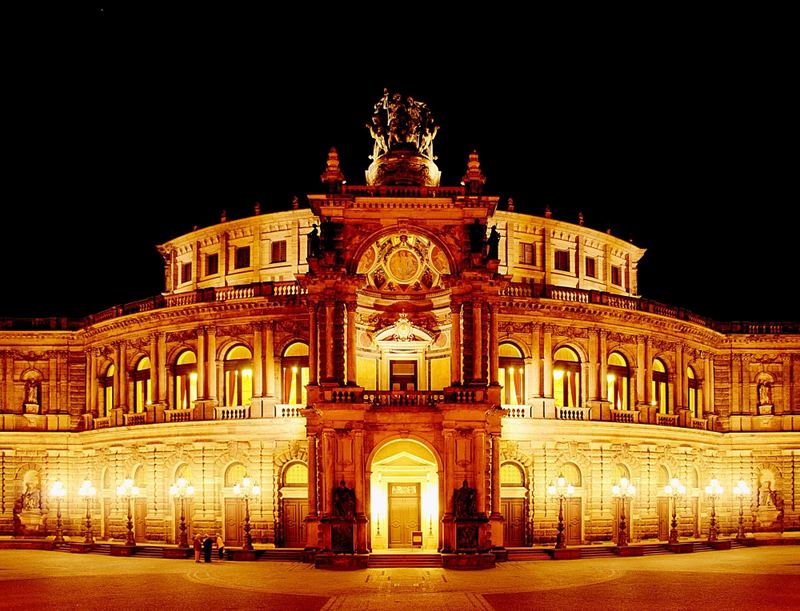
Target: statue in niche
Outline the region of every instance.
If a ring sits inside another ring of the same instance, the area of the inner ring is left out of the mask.
[[[25,384],[25,397],[24,404],[39,404],[39,394],[40,384],[38,380],[34,379],[28,379]]]
[[[340,485],[334,489],[333,496],[333,515],[337,517],[352,518],[355,516],[355,495],[354,490],[347,488],[345,481],[341,480]]]
[[[487,259],[499,259],[498,251],[499,243],[501,236],[497,230],[496,225],[491,228],[490,234],[487,241],[488,247]]]
[[[483,252],[485,233],[485,227],[481,224],[479,219],[475,218],[473,224],[468,226],[470,245],[470,251],[474,254]]]
[[[312,224],[312,229],[307,236],[307,258],[318,258],[320,254],[320,247],[321,245],[319,233],[316,223]]]
[[[771,390],[771,386],[769,380],[760,380],[757,385],[757,406],[768,405],[772,405]]]
[[[22,496],[22,508],[25,510],[36,510],[40,509],[40,493],[36,484],[31,483],[27,483],[25,491]]]
[[[770,480],[763,480],[759,488],[759,506],[764,507],[774,507],[774,497],[777,492],[772,490],[772,489]]]
[[[466,478],[460,488],[455,490],[453,497],[453,510],[456,517],[474,517],[477,513],[477,492],[475,488],[469,487]]]

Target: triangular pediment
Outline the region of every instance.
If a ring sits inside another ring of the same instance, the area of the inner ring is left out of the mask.
[[[403,451],[396,454],[394,454],[382,460],[373,463],[373,469],[378,466],[383,467],[428,467],[435,466],[434,463],[408,452]]]

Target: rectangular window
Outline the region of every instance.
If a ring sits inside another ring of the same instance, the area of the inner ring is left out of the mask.
[[[273,263],[286,261],[286,240],[282,241],[276,241],[272,242],[271,247],[271,262]]]
[[[235,250],[235,263],[234,268],[239,269],[246,268],[250,266],[250,249],[249,245],[244,247],[237,247]]]
[[[206,260],[206,275],[209,276],[214,275],[218,273],[218,263],[219,261],[217,253],[207,255]]]
[[[192,278],[192,264],[193,263],[190,262],[182,264],[181,269],[181,283],[191,282]]]
[[[617,286],[622,286],[622,271],[620,266],[611,266],[611,283]]]
[[[586,257],[585,262],[585,275],[588,277],[595,278],[597,277],[596,272],[596,259],[592,257]]]
[[[556,250],[554,254],[555,256],[555,264],[554,266],[556,270],[570,272],[570,255],[569,251],[565,250]]]
[[[535,265],[535,255],[534,244],[530,243],[520,243],[520,263],[527,265]]]

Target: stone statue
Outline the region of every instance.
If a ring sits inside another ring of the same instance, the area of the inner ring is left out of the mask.
[[[34,379],[27,379],[25,386],[25,404],[39,404],[39,384],[38,380]]]
[[[312,224],[312,229],[307,236],[307,258],[318,258],[320,254],[320,245],[321,247],[319,232],[316,223]]]
[[[766,507],[770,507],[774,506],[774,492],[771,487],[771,482],[768,480],[766,480],[761,483],[759,490],[759,506]]]
[[[371,121],[366,124],[374,141],[373,153],[371,158],[375,160],[390,152],[394,145],[400,145],[407,149],[411,147],[424,157],[434,160],[432,144],[438,131],[438,127],[427,104],[409,96],[404,99],[400,93],[391,94],[385,88],[382,96],[374,106]]]
[[[757,385],[757,406],[766,405],[772,405],[771,392],[770,385],[768,381],[760,381]]]
[[[468,226],[470,245],[470,252],[474,254],[478,254],[483,252],[485,233],[485,227],[481,224],[479,219],[475,218],[473,224]]]
[[[453,509],[455,517],[471,517],[477,515],[477,494],[475,488],[470,488],[465,478],[461,488],[455,490],[453,497]]]
[[[497,230],[496,225],[491,228],[490,234],[487,241],[488,245],[488,250],[487,259],[499,259],[498,253],[498,249],[499,243],[501,236]]]
[[[355,494],[353,490],[346,487],[345,481],[341,480],[340,485],[334,489],[333,498],[333,515],[338,517],[353,518],[355,514]]]
[[[23,495],[22,504],[24,510],[35,510],[40,509],[40,494],[38,488],[29,482],[26,486],[26,489]]]

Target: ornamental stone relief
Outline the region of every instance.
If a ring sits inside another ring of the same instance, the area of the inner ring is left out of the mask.
[[[365,275],[369,286],[381,291],[405,294],[426,292],[435,288],[442,288],[442,276],[450,273],[449,263],[444,252],[427,238],[413,233],[400,233],[382,238],[370,246],[361,257],[356,272]]]

